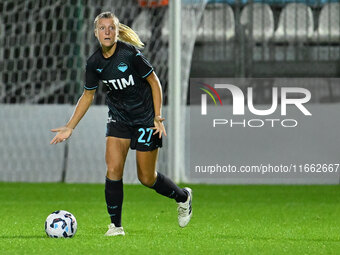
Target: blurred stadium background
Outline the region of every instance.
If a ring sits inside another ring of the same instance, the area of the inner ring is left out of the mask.
[[[177,181],[190,181],[187,172],[188,150],[185,150],[188,134],[187,102],[189,77],[263,77],[338,77],[340,73],[340,2],[333,0],[258,0],[254,1],[234,0],[207,1],[203,0],[161,1],[112,0],[4,0],[0,4],[0,181],[49,182],[103,182],[105,173],[104,151],[105,147],[105,128],[107,109],[105,105],[105,88],[98,89],[94,103],[68,142],[54,146],[48,145],[53,136],[49,129],[64,125],[72,113],[74,107],[83,89],[85,61],[98,46],[93,30],[93,20],[101,11],[113,11],[123,23],[135,29],[146,46],[143,52],[153,65],[163,85],[165,107],[164,111],[169,135],[160,154],[159,169]],[[315,88],[321,96],[319,102],[340,103],[340,87],[333,84],[328,87]],[[137,182],[133,152],[129,152],[123,181],[133,183]],[[181,41],[176,40],[176,30],[181,25]],[[179,128],[186,131],[179,136],[175,131]],[[262,91],[269,89],[261,86]],[[174,47],[180,42],[180,47]]]

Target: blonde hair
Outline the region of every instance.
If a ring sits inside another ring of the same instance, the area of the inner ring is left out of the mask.
[[[106,18],[112,18],[116,26],[118,26],[118,30],[119,32],[118,36],[118,40],[131,44],[138,48],[143,48],[144,44],[140,39],[136,32],[128,26],[123,24],[119,22],[119,20],[113,13],[109,12],[103,12],[96,17],[94,21],[94,26],[96,30],[97,28],[97,24],[99,19]]]

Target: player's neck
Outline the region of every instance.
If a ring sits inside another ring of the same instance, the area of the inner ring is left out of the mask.
[[[113,55],[115,51],[117,46],[117,41],[115,44],[109,47],[102,46],[102,53],[104,57],[104,58],[108,58],[112,56]]]

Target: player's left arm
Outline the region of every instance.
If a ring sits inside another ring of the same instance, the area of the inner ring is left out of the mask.
[[[146,79],[149,84],[150,84],[152,91],[153,102],[155,115],[154,120],[154,128],[155,130],[154,135],[158,133],[159,134],[159,138],[161,138],[162,134],[167,135],[166,132],[163,122],[166,119],[162,117],[162,91],[160,82],[157,76],[153,71]]]

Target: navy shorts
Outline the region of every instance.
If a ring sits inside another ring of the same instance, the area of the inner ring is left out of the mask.
[[[162,147],[162,138],[159,138],[158,134],[154,135],[152,134],[156,131],[151,128],[144,126],[130,126],[120,123],[109,120],[107,126],[106,137],[110,136],[120,138],[131,139],[130,148],[135,150],[142,151],[151,151]]]

